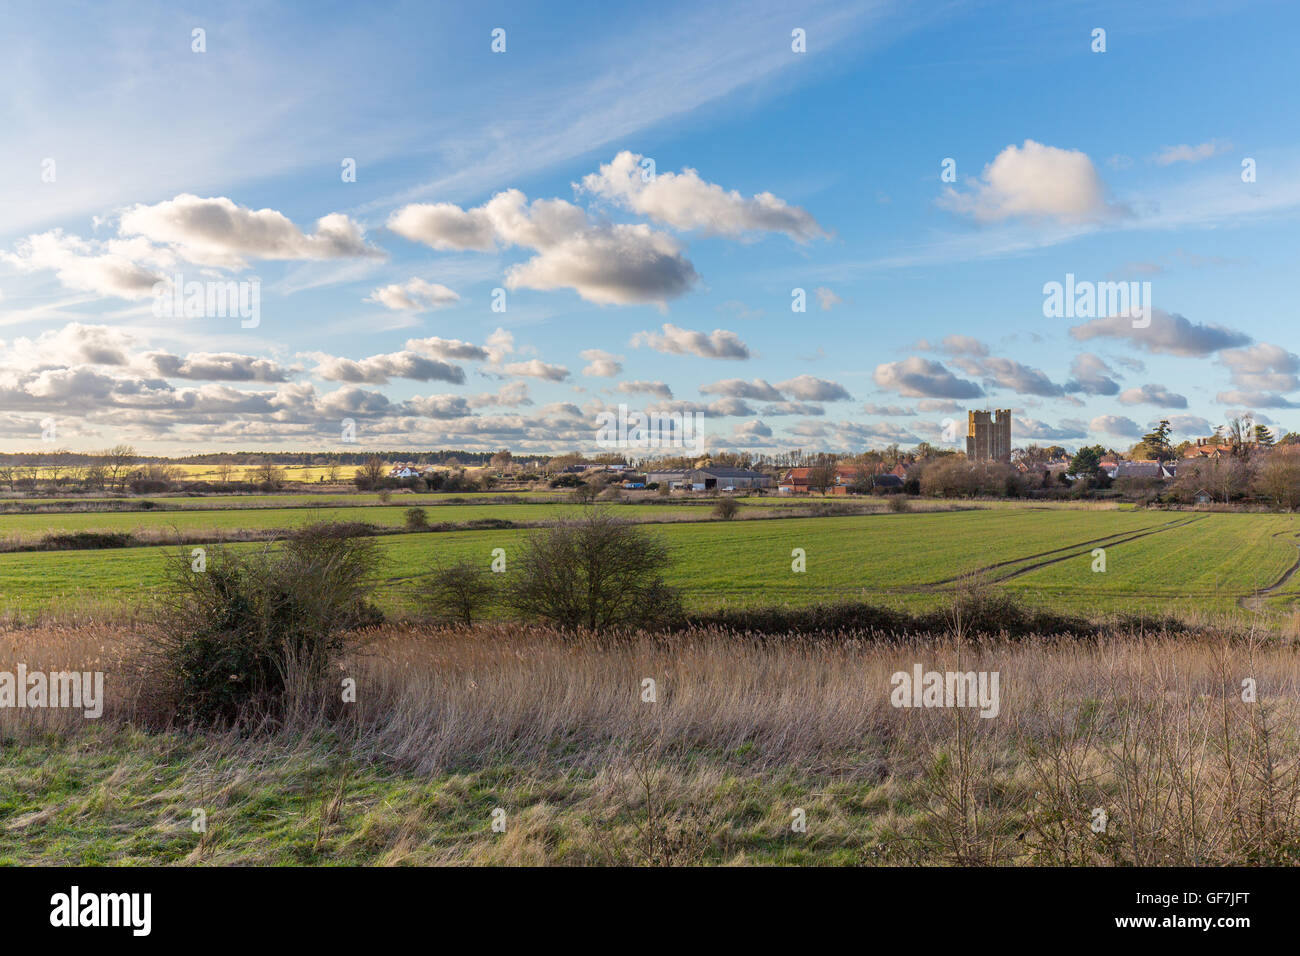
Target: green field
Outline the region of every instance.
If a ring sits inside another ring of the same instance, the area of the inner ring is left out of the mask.
[[[1296,564],[1300,520],[1296,516],[1022,508],[729,522],[667,523],[649,528],[670,548],[669,579],[695,608],[772,604],[802,605],[851,598],[919,608],[940,602],[972,572],[1035,603],[1081,612],[1231,613],[1260,608],[1287,610],[1300,595],[1300,582],[1285,577]],[[174,546],[101,550],[0,554],[0,610],[31,612],[87,599],[129,606],[159,584]],[[412,583],[439,562],[467,558],[489,564],[495,547],[516,555],[528,529],[405,534],[377,539],[384,561],[379,595],[388,608],[401,608]],[[400,524],[404,508],[331,509],[323,516],[305,510],[105,515],[5,516],[0,521],[36,522],[21,530],[43,529],[42,520],[87,520],[87,527],[103,527],[104,518],[121,519],[124,530],[157,520],[163,528],[183,517],[191,528],[277,527],[318,517]],[[552,517],[573,509],[544,505],[445,505],[430,520],[470,520],[487,516],[519,521]],[[672,517],[680,509],[699,513],[699,506],[619,505],[618,514]],[[806,553],[806,572],[792,571],[792,552],[799,547]],[[1105,548],[1105,573],[1093,571],[1095,548]]]
[[[79,512],[0,515],[0,539],[17,535],[30,536],[62,531],[132,531],[145,529],[228,532],[240,529],[291,528],[318,521],[343,522],[364,522],[383,527],[403,527],[408,507],[425,507],[430,523],[466,523],[487,518],[529,524],[579,514],[582,508],[575,504],[449,504],[427,505],[423,502],[405,502],[400,505],[232,509],[199,510],[132,512]],[[708,508],[690,505],[618,504],[616,514],[639,521],[708,517]]]

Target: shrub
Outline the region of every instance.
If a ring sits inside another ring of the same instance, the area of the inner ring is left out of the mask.
[[[48,550],[73,550],[129,547],[135,542],[131,533],[123,532],[76,531],[78,532],[56,532],[45,535],[41,541],[41,548]]]
[[[714,516],[724,520],[729,520],[734,518],[739,510],[739,504],[732,498],[724,498],[719,500],[712,510]]]
[[[664,582],[661,572],[667,561],[667,549],[654,537],[635,526],[595,508],[581,519],[563,522],[530,536],[511,572],[507,595],[508,603],[524,617],[539,618],[559,626],[597,628],[620,625],[650,626],[681,617],[680,596]]]
[[[911,503],[908,497],[900,494],[894,494],[889,497],[887,506],[889,511],[900,513],[911,512]]]
[[[432,616],[445,621],[470,625],[484,607],[490,603],[494,590],[492,575],[479,565],[468,560],[463,560],[455,564],[437,569],[419,586],[416,595],[416,605]]]
[[[343,648],[347,631],[382,623],[382,615],[369,601],[379,557],[374,543],[327,524],[304,527],[279,547],[250,553],[209,546],[204,571],[193,569],[189,553],[181,552],[158,608],[160,639],[156,652],[161,678],[169,684],[176,712],[183,719],[200,722],[234,721],[282,711],[291,687],[320,687]]]
[[[429,527],[428,516],[425,509],[417,507],[407,508],[404,514],[405,524],[408,530],[416,531],[425,530]]]

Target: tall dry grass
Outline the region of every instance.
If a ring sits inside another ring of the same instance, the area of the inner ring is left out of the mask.
[[[380,762],[424,776],[504,765],[602,776],[619,767],[619,784],[646,790],[637,805],[653,807],[655,780],[665,773],[685,800],[684,779],[739,774],[874,784],[895,795],[874,839],[890,848],[890,859],[904,862],[1182,865],[1294,863],[1300,853],[1300,661],[1293,647],[1255,640],[1143,638],[1120,634],[1096,643],[974,643],[949,635],[885,646],[855,639],[756,642],[729,632],[699,631],[671,636],[591,637],[514,625],[468,629],[389,627],[370,632],[352,648],[329,687],[299,687],[288,721],[264,732],[282,737],[316,731],[345,677],[356,680],[356,701],[329,730],[350,759]],[[157,726],[162,718],[145,676],[133,663],[146,634],[102,626],[0,632],[0,667],[103,669],[108,672],[106,721]],[[920,663],[926,670],[999,672],[1001,713],[991,720],[962,709],[895,709],[889,702],[890,676]],[[0,735],[14,741],[50,732],[76,734],[86,721],[65,711],[0,711]],[[689,862],[690,853],[653,828],[644,855]],[[656,702],[642,701],[644,679],[655,680]],[[1241,699],[1245,679],[1254,680],[1256,701]],[[702,815],[698,827],[727,826]]]

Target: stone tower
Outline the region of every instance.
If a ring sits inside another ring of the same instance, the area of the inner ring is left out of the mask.
[[[994,413],[972,410],[968,412],[968,432],[966,452],[969,460],[976,461],[998,461],[1009,465],[1011,454],[1011,409],[999,409]]]

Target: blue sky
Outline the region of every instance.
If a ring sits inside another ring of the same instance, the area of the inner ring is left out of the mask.
[[[1162,417],[1185,439],[1246,411],[1280,431],[1300,426],[1300,360],[1290,347],[1300,151],[1292,103],[1298,13],[1284,3],[637,4],[620,13],[603,4],[421,4],[43,5],[12,11],[0,47],[6,73],[0,107],[0,443],[18,450],[58,446],[89,449],[126,442],[148,451],[336,448],[348,417],[365,447],[591,449],[597,414],[622,402],[637,410],[705,413],[710,447],[767,453],[794,448],[846,451],[943,438],[943,423],[977,407],[1014,408],[1016,443],[1130,445]],[[1150,282],[1149,326],[1112,315],[1045,317],[1043,287],[1070,274],[1079,282]],[[186,283],[258,282],[260,312],[250,328],[236,315],[158,316],[156,291],[179,274]],[[792,312],[792,290],[805,290],[807,311]],[[356,160],[355,183],[340,175],[344,159]]]

